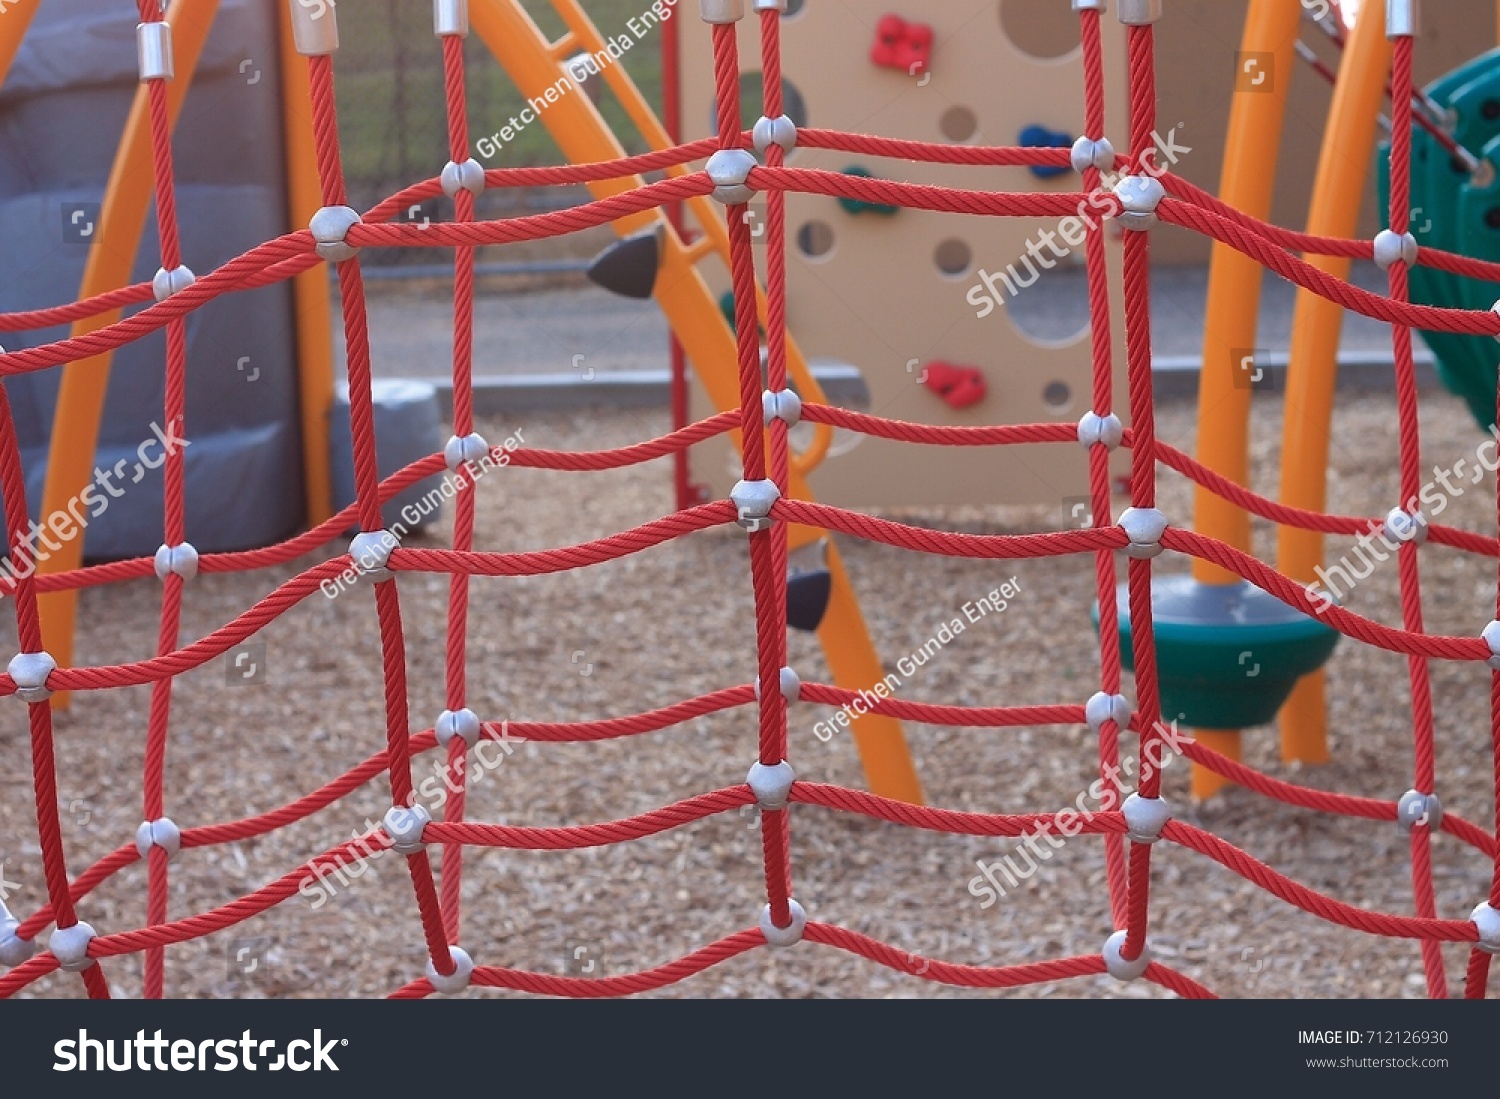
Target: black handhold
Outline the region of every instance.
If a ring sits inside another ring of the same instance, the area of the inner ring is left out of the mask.
[[[658,229],[652,229],[615,242],[599,254],[587,270],[588,277],[596,284],[612,292],[628,298],[651,299],[660,262],[660,242]]]
[[[818,629],[827,610],[831,594],[831,573],[824,568],[789,575],[787,583],[787,606],[788,626],[795,629],[811,632]]]

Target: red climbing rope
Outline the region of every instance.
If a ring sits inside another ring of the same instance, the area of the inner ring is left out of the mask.
[[[727,205],[730,275],[735,289],[739,407],[655,439],[605,451],[506,450],[507,465],[584,473],[637,466],[732,432],[743,438],[744,483],[773,499],[766,524],[728,500],[703,504],[581,545],[501,553],[475,547],[475,460],[498,453],[475,433],[473,401],[474,248],[567,234],[714,192],[715,180],[687,166],[713,155],[743,157],[737,24],[713,26],[718,133],[704,140],[597,164],[483,170],[469,157],[462,33],[440,32],[450,164],[375,206],[349,228],[337,265],[348,354],[356,502],[316,528],[267,549],[177,558],[187,529],[181,451],[167,461],[162,556],[7,579],[23,654],[43,652],[36,596],[165,574],[155,656],[118,665],[58,667],[44,678],[46,690],[97,691],[151,685],[143,784],[148,894],[141,927],[94,935],[83,959],[67,956],[90,996],[108,996],[101,959],[143,953],[146,996],[162,996],[165,948],[228,929],[290,898],[306,878],[395,848],[405,853],[420,934],[434,973],[456,975],[465,848],[556,850],[626,843],[758,803],[748,780],[622,820],[557,827],[519,827],[464,819],[469,754],[500,741],[579,743],[655,734],[709,714],[755,705],[759,721],[753,762],[773,771],[789,760],[789,706],[849,707],[923,724],[992,729],[1090,724],[1105,797],[1077,830],[1104,845],[1109,911],[1125,962],[1147,950],[1153,843],[1131,831],[1113,780],[1120,774],[1122,733],[1140,737],[1139,797],[1159,796],[1162,729],[1151,613],[1151,557],[1130,555],[1126,571],[1137,705],[1098,715],[1078,700],[1034,706],[928,704],[813,682],[785,688],[789,527],[799,524],[925,554],[995,560],[1090,556],[1100,611],[1099,695],[1120,698],[1123,677],[1116,618],[1117,555],[1131,540],[1112,512],[1109,449],[1129,450],[1131,508],[1154,509],[1160,465],[1270,522],[1345,536],[1392,529],[1398,518],[1337,516],[1281,505],[1219,475],[1155,437],[1150,345],[1150,219],[1123,203],[1128,430],[1117,416],[1105,227],[1089,224],[1085,251],[1092,333],[1092,409],[1084,424],[929,426],[806,402],[805,421],[909,444],[952,447],[1075,446],[1091,431],[1088,471],[1092,518],[1085,530],[986,535],[930,530],[790,497],[790,424],[775,396],[788,389],[786,193],[797,191],[978,217],[1066,217],[1116,169],[1159,176],[1167,193],[1153,216],[1227,244],[1302,287],[1393,327],[1402,508],[1420,491],[1420,443],[1411,329],[1500,335],[1500,315],[1412,305],[1405,262],[1392,264],[1387,296],[1359,290],[1308,265],[1298,253],[1371,259],[1372,244],[1292,232],[1245,215],[1155,164],[1155,63],[1152,25],[1129,26],[1130,147],[1115,154],[1105,142],[1105,65],[1100,11],[1079,12],[1085,98],[1083,192],[1033,194],[908,184],[787,166],[784,147],[770,141],[747,183],[766,196],[765,375],[758,333],[757,280],[748,205]],[[178,635],[192,574],[265,570],[326,546],[354,523],[368,536],[382,531],[382,504],[445,467],[458,488],[452,549],[392,548],[374,588],[386,704],[381,749],[327,784],[255,817],[154,832],[168,806],[164,779],[174,680],[253,636],[352,565],[345,549],[298,573],[234,619],[185,646]],[[757,683],[734,685],[644,713],[577,722],[485,722],[467,709],[468,597],[472,577],[528,576],[591,567],[736,521],[748,527]],[[557,977],[504,966],[475,966],[473,985],[575,997],[627,995],[665,987],[787,935],[847,952],[921,979],[974,988],[1003,988],[1103,974],[1113,965],[1104,952],[1021,965],[976,968],[907,954],[851,930],[807,920],[794,899],[793,814],[824,810],[955,835],[1018,837],[1030,829],[1061,828],[1062,813],[991,814],[912,805],[841,787],[802,781],[760,814],[766,909],[761,923],[643,972],[600,979]],[[323,260],[310,230],[290,232],[189,281],[179,237],[165,78],[147,79],[162,287],[135,283],[79,302],[0,316],[0,331],[26,331],[99,318],[95,331],[0,355],[0,377],[53,368],[166,330],[164,411],[167,422],[186,434],[186,317],[221,296],[287,280]],[[454,248],[453,427],[450,447],[379,479],[360,247]],[[412,846],[382,828],[323,852],[259,889],[212,910],[169,919],[168,860],[174,852],[243,841],[313,817],[383,775],[394,808],[411,805],[415,760],[436,751],[450,790],[442,820],[425,823]],[[1440,918],[1432,885],[1432,842],[1441,832],[1492,862],[1489,904],[1500,906],[1500,836],[1451,813],[1411,829],[1414,916],[1375,912],[1317,893],[1206,831],[1171,820],[1159,839],[1197,853],[1301,910],[1361,933],[1418,940],[1431,996],[1446,996],[1441,943],[1473,943],[1464,994],[1485,996],[1490,962],[1471,920]],[[1253,557],[1190,530],[1169,527],[1159,540],[1165,550],[1214,563],[1363,644],[1407,655],[1412,705],[1414,790],[1430,795],[1438,783],[1430,660],[1487,661],[1486,641],[1425,631],[1416,538],[1399,550],[1402,626],[1386,626],[1332,604]],[[15,930],[28,943],[52,923],[66,930],[97,887],[143,856],[128,842],[71,877],[58,816],[52,714],[45,701],[28,702],[32,780],[47,898]],[[409,709],[399,573],[448,574],[444,713],[414,733]],[[966,167],[1072,166],[1069,150],[939,144],[803,128],[800,146]],[[1398,819],[1398,803],[1299,786],[1261,773],[1184,736],[1174,743],[1187,758],[1258,794],[1298,808],[1384,823]],[[478,190],[605,181],[658,170],[668,178],[567,210],[498,221],[476,216]],[[1397,36],[1393,61],[1392,231],[1405,233],[1411,168],[1412,39]],[[346,203],[329,55],[308,58],[319,180],[325,205]],[[25,552],[27,518],[17,431],[5,389],[0,386],[0,481],[12,554]],[[780,16],[760,11],[763,116],[782,116]],[[1431,524],[1426,542],[1500,561],[1500,539]],[[453,200],[453,220],[423,227],[389,223],[399,210],[442,193]],[[1479,278],[1500,276],[1500,266],[1423,248],[1415,264]],[[61,967],[46,951],[0,976],[0,995],[13,995]],[[1206,988],[1156,962],[1140,976],[1185,998],[1212,995]],[[1500,818],[1500,672],[1491,675],[1496,814]],[[433,992],[425,977],[394,992],[405,999]],[[138,0],[143,23],[162,20],[155,0]],[[0,674],[0,699],[27,688]],[[442,849],[436,875],[427,850]]]

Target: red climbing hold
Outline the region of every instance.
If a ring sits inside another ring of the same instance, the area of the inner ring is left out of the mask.
[[[875,65],[897,69],[910,75],[925,73],[929,66],[934,36],[930,24],[910,23],[898,16],[889,13],[878,22],[875,42],[871,49],[870,58]]]
[[[987,385],[982,371],[975,367],[958,366],[942,362],[933,362],[924,368],[921,377],[922,383],[957,411],[979,403],[987,394]]]

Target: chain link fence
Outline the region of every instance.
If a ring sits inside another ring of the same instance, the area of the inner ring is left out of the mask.
[[[423,0],[360,0],[356,18],[341,19],[336,83],[344,161],[351,204],[363,210],[413,182],[436,175],[448,158],[442,52],[432,30],[431,5]],[[524,129],[494,157],[480,157],[474,143],[505,126],[524,106],[524,98],[477,34],[471,33],[464,43],[471,154],[487,168],[525,166],[564,162],[543,121]],[[488,189],[477,201],[477,216],[486,219],[513,217],[574,205],[588,198],[583,187]],[[655,109],[660,109],[661,31],[657,26],[637,41],[622,63]],[[579,242],[564,238],[530,245],[483,249],[479,261],[547,260],[579,256]],[[606,38],[624,33],[627,22],[650,6],[650,0],[590,0],[584,7]],[[447,249],[374,249],[368,258],[373,266],[420,268],[452,263]],[[598,107],[629,153],[646,150],[612,93],[604,88]],[[451,203],[441,196],[406,211],[402,216],[418,222],[451,218]],[[548,36],[555,40],[565,28],[546,2],[522,4]]]

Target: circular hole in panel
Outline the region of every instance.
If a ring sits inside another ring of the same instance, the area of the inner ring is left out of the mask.
[[[825,222],[814,220],[803,223],[796,232],[796,240],[797,248],[804,258],[815,261],[826,259],[831,253],[835,244],[835,235],[831,227]]]
[[[1068,410],[1072,402],[1072,389],[1067,383],[1060,381],[1053,381],[1044,388],[1042,396],[1045,404],[1054,411],[1061,413]]]
[[[805,0],[787,0],[786,8],[782,15],[783,20],[791,19],[801,14],[805,6]]]
[[[949,238],[939,244],[934,253],[934,263],[943,275],[954,278],[964,276],[969,270],[973,259],[971,247],[959,238]]]
[[[1079,18],[1069,5],[1058,3],[1039,4],[1036,0],[1000,0],[999,17],[1003,32],[1019,51],[1037,60],[1052,60],[1064,57],[1080,48]]]
[[[979,280],[990,300],[1007,314],[1011,323],[1023,336],[1042,346],[1066,346],[1087,335],[1091,322],[1086,269],[1075,260],[1077,254],[1056,260],[1046,249],[1038,249],[1044,258],[1054,264],[1050,269],[1027,253],[1002,268],[979,270]]]
[[[955,143],[965,142],[973,138],[978,129],[978,121],[974,111],[967,107],[959,105],[951,107],[944,112],[939,121],[939,130],[946,139]]]
[[[862,370],[850,366],[833,375],[821,378],[820,383],[828,404],[837,407],[868,413],[871,408],[871,396],[868,382]],[[835,427],[825,457],[825,461],[837,458],[857,448],[866,439],[862,433]],[[788,430],[788,444],[793,454],[802,455],[814,445],[819,428],[814,422],[803,420]]]
[[[750,130],[762,115],[763,99],[762,75],[759,71],[743,73],[740,80],[741,119],[741,130]],[[806,127],[808,123],[805,98],[795,84],[783,76],[782,82],[783,110],[799,129]],[[718,126],[717,103],[710,105],[709,122],[711,131],[716,133]]]

